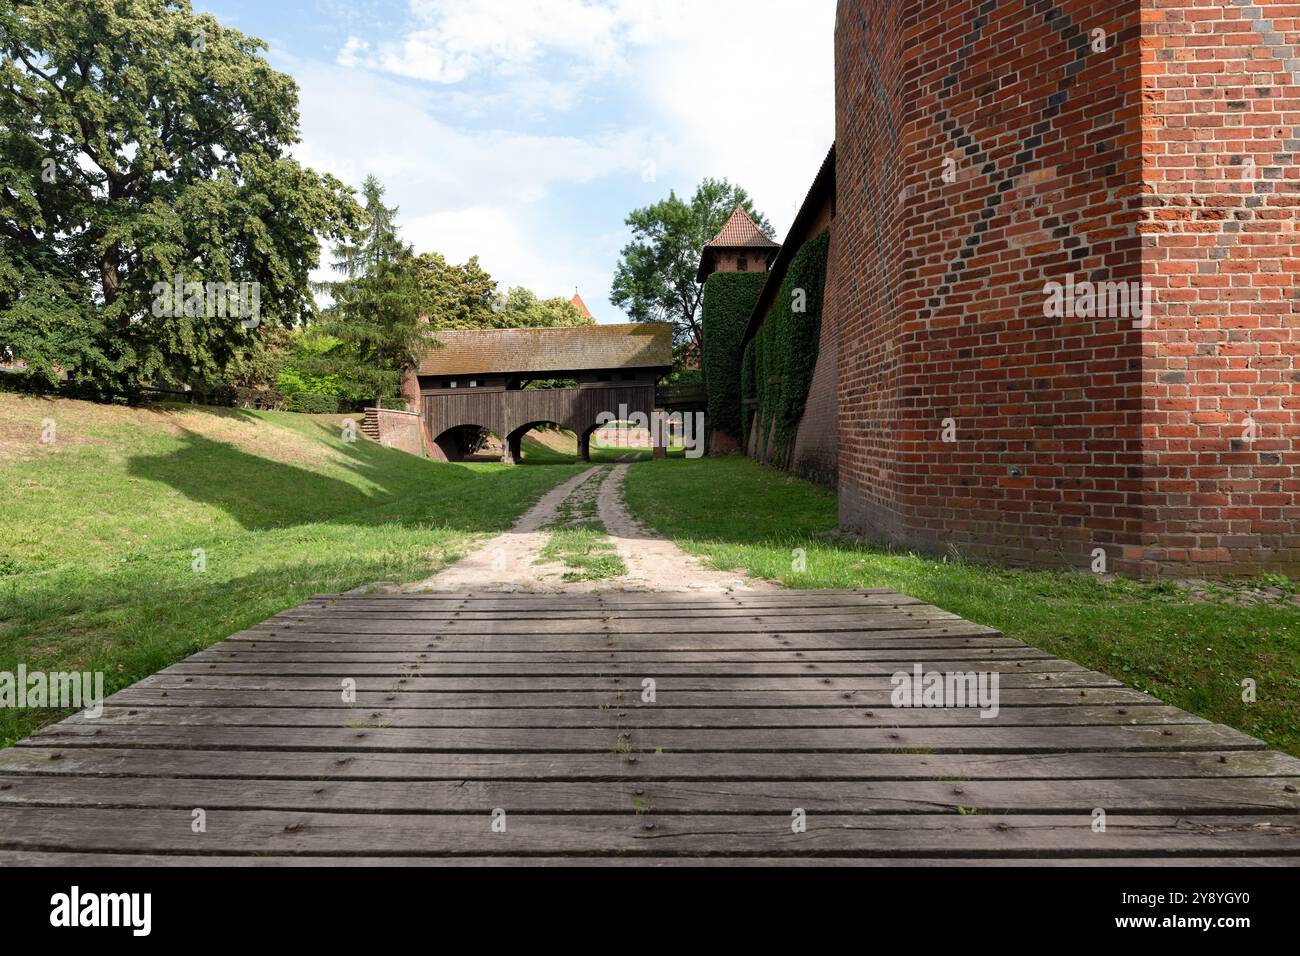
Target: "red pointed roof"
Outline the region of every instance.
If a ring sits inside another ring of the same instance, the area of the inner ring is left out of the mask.
[[[571,302],[585,317],[594,318],[583,300],[576,290]]]
[[[746,248],[750,247],[769,248],[776,248],[780,244],[768,238],[754,222],[741,206],[737,205],[727,222],[714,239],[706,245],[712,248]]]
[[[717,235],[702,250],[700,265],[697,271],[697,282],[703,282],[714,269],[714,254],[723,249],[759,251],[764,261],[764,269],[781,245],[768,238],[754,222],[741,206],[737,205],[726,223]]]

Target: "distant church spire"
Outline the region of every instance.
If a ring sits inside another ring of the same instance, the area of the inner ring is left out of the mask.
[[[594,317],[579,294],[575,285],[575,292],[571,302],[586,318],[594,318]]]

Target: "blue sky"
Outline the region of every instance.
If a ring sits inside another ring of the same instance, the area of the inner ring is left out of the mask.
[[[300,84],[303,141],[294,151],[306,163],[357,186],[368,172],[383,180],[407,241],[462,262],[474,253],[502,286],[527,285],[543,296],[571,295],[576,285],[599,321],[622,321],[624,315],[608,301],[609,285],[621,248],[629,238],[623,221],[630,210],[677,191],[688,195],[703,176],[725,177],[745,186],[781,233],[789,225],[833,137],[833,0],[195,0],[194,7],[269,43],[268,59]]]

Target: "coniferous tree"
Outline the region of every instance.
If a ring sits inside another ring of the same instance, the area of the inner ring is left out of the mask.
[[[347,239],[333,246],[334,266],[344,278],[319,284],[318,288],[333,300],[325,310],[318,330],[338,340],[338,345],[314,359],[312,370],[318,374],[341,374],[367,384],[379,408],[385,399],[399,395],[403,369],[419,364],[419,354],[426,341],[424,322],[426,296],[420,281],[420,265],[409,246],[400,241],[395,220],[398,209],[383,204],[384,188],[374,176],[367,177],[362,189],[363,214],[360,225]]]

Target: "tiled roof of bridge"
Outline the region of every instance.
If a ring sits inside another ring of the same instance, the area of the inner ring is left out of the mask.
[[[421,357],[419,375],[457,375],[525,372],[529,373],[631,368],[672,367],[672,327],[665,323],[631,323],[612,325],[592,325],[572,327],[450,331],[434,332],[433,336],[443,347],[427,349]]]

